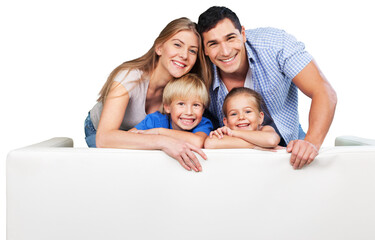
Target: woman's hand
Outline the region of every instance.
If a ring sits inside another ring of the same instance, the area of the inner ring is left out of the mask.
[[[159,129],[161,128],[154,128],[146,130],[138,130],[134,128],[128,131],[131,132],[139,134],[148,134],[159,135],[160,133]]]
[[[171,141],[165,142],[161,150],[162,150],[171,157],[175,159],[186,169],[190,171],[192,169],[197,172],[202,171],[202,168],[194,152],[198,153],[202,158],[206,160],[208,158],[207,157],[203,151],[199,148],[193,145],[183,141],[171,138],[170,137]]]
[[[222,127],[217,129],[213,131],[211,131],[209,136],[211,139],[214,135],[215,136],[219,139],[223,138],[224,135],[232,136],[233,135],[232,131],[229,127],[225,126]]]

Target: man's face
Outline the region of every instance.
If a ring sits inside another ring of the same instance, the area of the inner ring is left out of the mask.
[[[235,27],[231,20],[225,18],[219,22],[215,27],[208,31],[202,34],[203,38],[204,47],[205,53],[216,66],[222,71],[226,73],[236,73],[243,70],[247,67],[246,60],[247,62],[247,56],[245,46],[244,44],[246,40],[245,31],[243,26],[241,32],[237,29]]]

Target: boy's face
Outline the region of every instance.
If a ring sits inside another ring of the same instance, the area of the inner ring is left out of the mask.
[[[256,131],[260,125],[263,121],[264,116],[263,112],[260,112],[256,104],[254,97],[250,96],[246,94],[241,94],[236,96],[235,96],[228,100],[227,105],[227,110],[226,117],[224,117],[223,121],[226,126],[233,130],[251,130]]]
[[[216,26],[210,30],[206,32],[202,33],[204,48],[205,53],[210,59],[219,69],[225,73],[235,73],[240,71],[247,67],[247,56],[246,49],[244,44],[246,41],[245,30],[243,26],[241,32],[237,29],[235,27],[231,20],[226,18],[218,22]]]
[[[170,105],[164,105],[164,110],[171,116],[172,126],[174,130],[181,130],[186,131],[191,130],[198,125],[201,121],[204,110],[204,106],[199,98],[193,98],[188,100],[184,99],[174,99]]]

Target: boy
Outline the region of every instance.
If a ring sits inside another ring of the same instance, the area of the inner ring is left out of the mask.
[[[202,80],[196,74],[187,74],[180,78],[169,82],[164,89],[162,103],[162,112],[157,111],[157,112],[147,115],[146,118],[132,129],[130,131],[143,134],[157,134],[169,136],[178,139],[182,139],[198,147],[202,148],[207,137],[213,129],[211,121],[203,116],[204,109],[208,106],[209,98],[206,88]]]

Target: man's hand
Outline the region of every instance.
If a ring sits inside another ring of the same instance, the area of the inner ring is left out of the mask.
[[[295,169],[300,169],[306,164],[310,164],[315,158],[318,154],[318,148],[313,144],[307,141],[303,140],[294,140],[289,142],[287,146],[287,152],[291,153],[290,163],[293,167]]]

